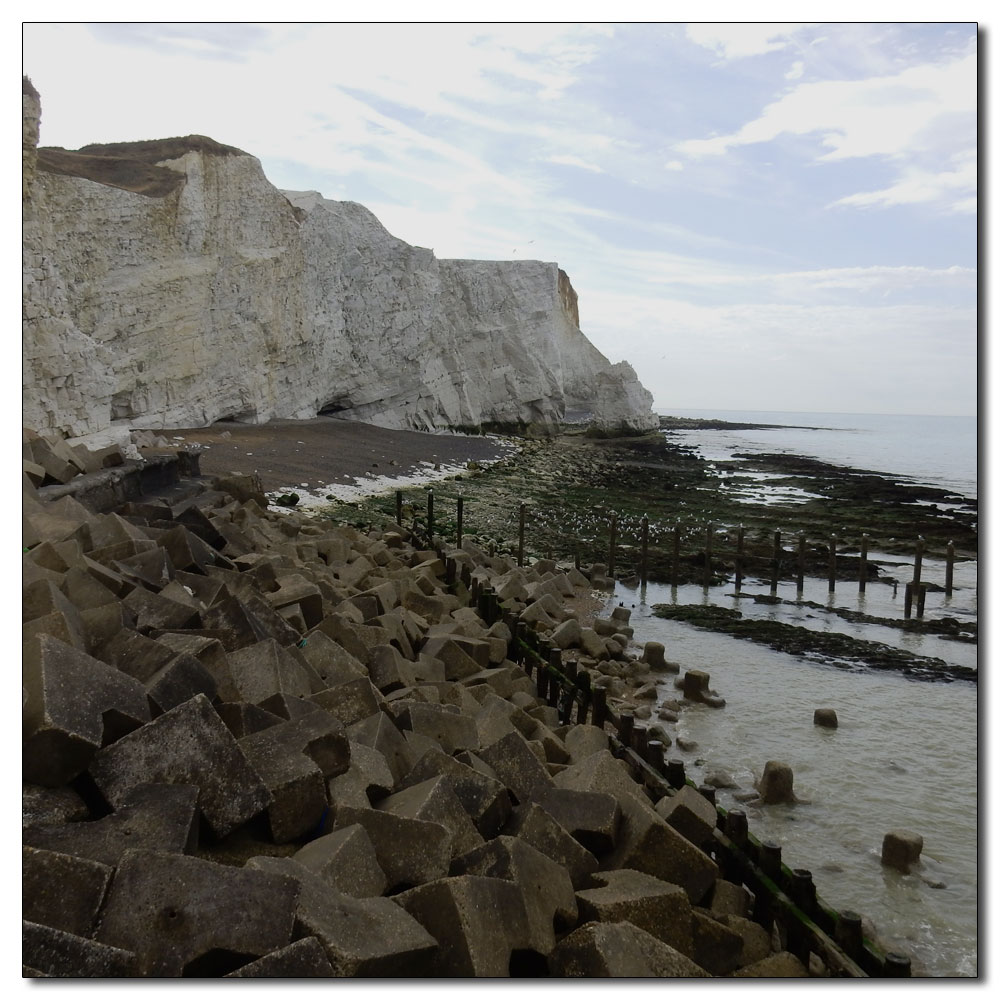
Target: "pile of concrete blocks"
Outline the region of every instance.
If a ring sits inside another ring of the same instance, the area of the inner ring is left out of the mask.
[[[33,534],[23,553],[23,967],[30,977],[405,977],[806,975],[806,970],[752,921],[750,893],[722,878],[708,850],[711,821],[697,802],[655,803],[610,751],[608,733],[591,726],[563,725],[509,652],[510,628],[480,619],[461,580],[445,585],[447,559],[505,597],[506,609],[554,630],[567,621],[564,602],[590,583],[552,565],[520,570],[475,548],[425,550],[401,527],[364,532],[261,505],[200,483],[180,502],[149,497],[100,514],[69,497],[45,504],[25,478],[25,508]]]

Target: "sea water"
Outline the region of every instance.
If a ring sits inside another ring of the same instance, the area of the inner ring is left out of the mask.
[[[852,622],[816,609],[754,604],[734,596],[732,584],[706,590],[698,585],[631,588],[619,583],[612,603],[631,607],[636,642],[659,641],[682,668],[708,671],[712,687],[727,700],[724,708],[684,707],[675,734],[697,745],[689,753],[672,746],[667,755],[685,760],[689,776],[699,782],[712,772],[726,771],[738,788],[718,791],[720,805],[745,808],[754,834],[781,843],[786,865],[812,870],[821,896],[837,909],[853,909],[871,920],[884,943],[911,958],[915,976],[977,976],[979,927],[978,688],[975,683],[914,681],[891,671],[837,668],[652,615],[655,603],[713,603],[786,622],[878,641],[961,665],[977,666],[977,646]],[[723,460],[737,451],[780,452],[806,455],[837,464],[900,475],[976,497],[976,424],[973,418],[886,417],[878,415],[671,410],[671,415],[708,417],[741,422],[796,424],[832,430],[686,431],[677,435],[709,460]],[[863,596],[846,584],[830,597],[825,580],[806,580],[804,599],[887,617],[902,617],[902,592],[871,584]],[[791,806],[745,807],[733,795],[752,790],[768,759],[790,764],[799,803]],[[926,615],[977,618],[976,564],[959,563],[954,595],[929,594]],[[882,836],[898,828],[923,836],[922,865],[908,876],[880,865]],[[813,725],[813,711],[821,706],[835,709],[840,724],[834,731]],[[743,593],[770,594],[769,582],[747,580]],[[795,585],[782,583],[777,596],[795,601]],[[660,701],[677,695],[669,681],[661,688]],[[924,580],[944,569],[925,561]]]

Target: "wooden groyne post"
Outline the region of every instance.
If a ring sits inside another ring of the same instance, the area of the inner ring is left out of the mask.
[[[615,555],[617,531],[617,514],[612,514],[610,520],[609,552],[608,557],[608,577],[613,580],[615,575]]]
[[[640,574],[640,579],[643,584],[647,583],[648,571],[648,545],[649,527],[648,516],[644,515],[641,521],[641,535]]]
[[[867,556],[869,535],[863,532],[860,547],[859,572],[859,585],[858,587],[859,593],[865,594],[867,578]]]
[[[920,587],[922,570],[922,562],[924,550],[924,538],[920,535],[916,541],[912,583],[915,592]]]
[[[520,503],[519,514],[518,553],[518,567],[524,566],[524,547],[525,525],[526,505],[523,501]]]
[[[828,589],[831,594],[835,592],[836,580],[836,536],[831,534],[829,545],[829,574]]]
[[[740,523],[737,533],[737,537],[735,575],[735,589],[738,594],[741,591],[743,578],[743,569],[745,533],[744,525]]]
[[[955,556],[955,548],[953,540],[949,540],[947,548],[945,582],[945,593],[946,597],[951,597],[953,590],[953,580]]]
[[[711,565],[714,530],[714,523],[709,523],[706,528],[704,558],[705,562],[704,581],[703,585],[705,589],[709,588],[711,581],[712,570]]]
[[[780,560],[782,551],[781,546],[781,534],[780,530],[775,530],[773,538],[772,567],[770,587],[770,591],[773,596],[777,593],[780,571]]]
[[[673,533],[673,540],[671,570],[671,582],[672,586],[677,586],[679,575],[680,540],[681,528],[679,522],[675,522]]]
[[[798,538],[797,579],[796,580],[797,593],[801,595],[804,590],[805,560],[806,556],[806,535],[799,533]]]

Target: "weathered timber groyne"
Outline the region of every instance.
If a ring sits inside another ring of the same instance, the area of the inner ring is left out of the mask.
[[[251,476],[209,482],[164,474],[164,481],[107,510],[98,493],[52,497],[25,479],[23,836],[24,974],[34,976],[813,976],[906,975],[909,963],[862,938],[856,916],[831,914],[804,873],[793,870],[691,785],[630,710],[663,677],[661,649],[631,650],[627,611],[591,621],[573,611],[608,579],[599,565],[588,569],[493,556],[466,539],[459,548],[395,524],[367,532],[272,509]]]

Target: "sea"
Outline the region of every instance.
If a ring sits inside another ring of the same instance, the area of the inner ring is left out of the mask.
[[[829,612],[784,605],[755,605],[734,595],[732,584],[717,587],[648,585],[634,588],[619,583],[610,604],[631,607],[635,642],[658,641],[682,668],[708,671],[711,687],[726,699],[725,708],[685,707],[672,730],[692,747],[682,752],[675,741],[667,755],[684,759],[689,778],[728,777],[736,787],[717,791],[722,806],[745,808],[754,834],[781,844],[786,865],[812,870],[820,895],[833,907],[861,912],[887,948],[910,956],[914,977],[978,977],[980,918],[986,900],[979,880],[985,818],[980,809],[980,722],[978,685],[965,680],[948,683],[913,680],[888,671],[838,668],[654,616],[656,603],[713,603],[811,628],[842,633],[977,667],[976,645],[879,626],[852,624]],[[975,417],[667,409],[663,414],[788,426],[780,429],[671,431],[671,438],[693,448],[711,463],[741,452],[785,452],[946,488],[958,498],[978,498],[977,421]],[[845,586],[830,597],[825,580],[806,580],[803,598],[826,606],[861,610],[873,615],[901,617],[902,588],[869,586],[864,596]],[[956,565],[954,594],[929,594],[926,615],[978,618],[978,565],[970,560]],[[797,804],[762,807],[741,804],[736,796],[751,789],[770,759],[792,766]],[[894,829],[920,834],[924,844],[920,866],[907,876],[883,866],[880,859],[883,836]],[[820,706],[836,710],[839,728],[826,730],[813,724],[813,711]],[[944,565],[924,560],[923,580],[943,579]],[[747,580],[743,593],[770,593],[769,581]],[[795,584],[781,584],[777,596],[796,601]],[[760,482],[760,503],[771,502],[766,481]],[[662,687],[661,701],[676,696],[671,686]]]

